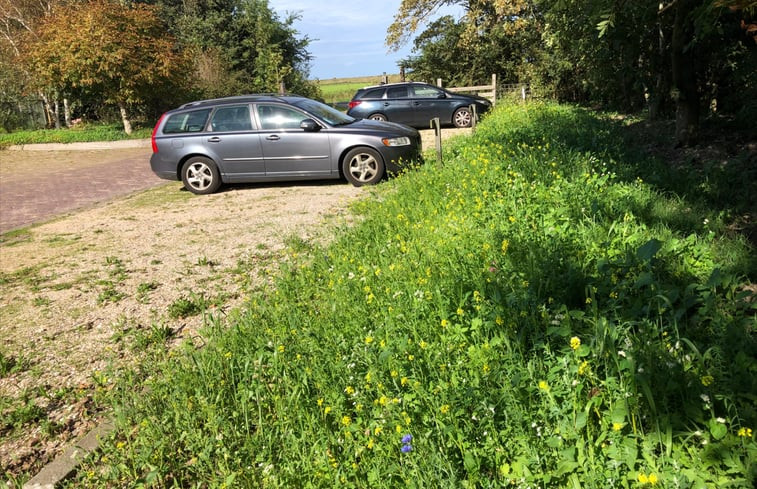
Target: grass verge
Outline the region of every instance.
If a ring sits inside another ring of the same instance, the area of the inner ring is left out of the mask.
[[[353,209],[360,218],[325,248],[298,245],[272,287],[250,297],[250,307],[227,320],[211,319],[209,343],[164,357],[123,379],[113,395],[120,431],[72,484],[80,486],[215,487],[753,487],[757,473],[755,393],[757,389],[753,245],[730,231],[729,224],[744,205],[740,198],[755,191],[746,157],[706,169],[677,168],[638,154],[621,139],[629,125],[570,107],[548,104],[498,108],[475,132],[447,150],[443,168],[428,165],[381,186]]]
[[[9,146],[18,145],[44,143],[63,143],[110,141],[129,139],[142,139],[150,137],[152,128],[136,128],[131,135],[127,135],[120,124],[97,125],[93,124],[85,124],[69,129],[49,129],[17,131],[10,133],[0,133],[0,150]]]

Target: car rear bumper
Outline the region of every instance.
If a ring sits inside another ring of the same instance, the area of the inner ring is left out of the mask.
[[[165,160],[162,158],[160,153],[153,153],[150,160],[151,169],[159,178],[169,180],[179,180],[178,173],[176,167],[176,162],[172,160]]]

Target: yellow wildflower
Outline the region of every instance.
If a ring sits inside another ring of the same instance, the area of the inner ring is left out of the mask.
[[[445,404],[441,406],[440,410],[442,414],[446,414],[449,412],[450,408],[451,407],[447,404]]]
[[[588,372],[589,368],[589,362],[587,361],[583,361],[579,367],[578,372],[579,375],[584,375]]]
[[[570,346],[573,350],[577,350],[580,346],[581,345],[581,341],[579,337],[575,336],[570,339]]]

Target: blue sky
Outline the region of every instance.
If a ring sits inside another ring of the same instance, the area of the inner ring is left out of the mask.
[[[378,75],[385,72],[389,74],[398,73],[397,62],[411,54],[411,43],[396,52],[389,52],[385,45],[386,31],[399,8],[401,0],[314,0],[270,0],[269,5],[284,20],[288,12],[300,14],[300,19],[293,24],[294,28],[311,39],[308,49],[312,56],[310,77],[322,79]],[[460,18],[461,10],[448,8],[436,14],[433,19],[445,14],[452,14]]]

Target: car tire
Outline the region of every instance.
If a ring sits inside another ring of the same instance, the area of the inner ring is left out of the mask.
[[[382,121],[386,121],[388,120],[386,116],[382,114],[378,113],[376,113],[369,116],[368,119],[373,120]]]
[[[196,156],[187,160],[182,167],[181,173],[181,177],[186,189],[195,194],[202,195],[214,193],[221,187],[221,180],[220,173],[215,163],[210,158]]]
[[[346,179],[355,186],[359,187],[365,185],[370,185],[378,183],[384,177],[385,168],[383,160],[381,156],[376,150],[366,147],[360,147],[351,150],[345,156],[343,160],[342,167],[343,173]]]
[[[471,125],[473,115],[469,107],[461,107],[454,112],[453,116],[452,121],[455,127],[462,128],[470,127]]]

